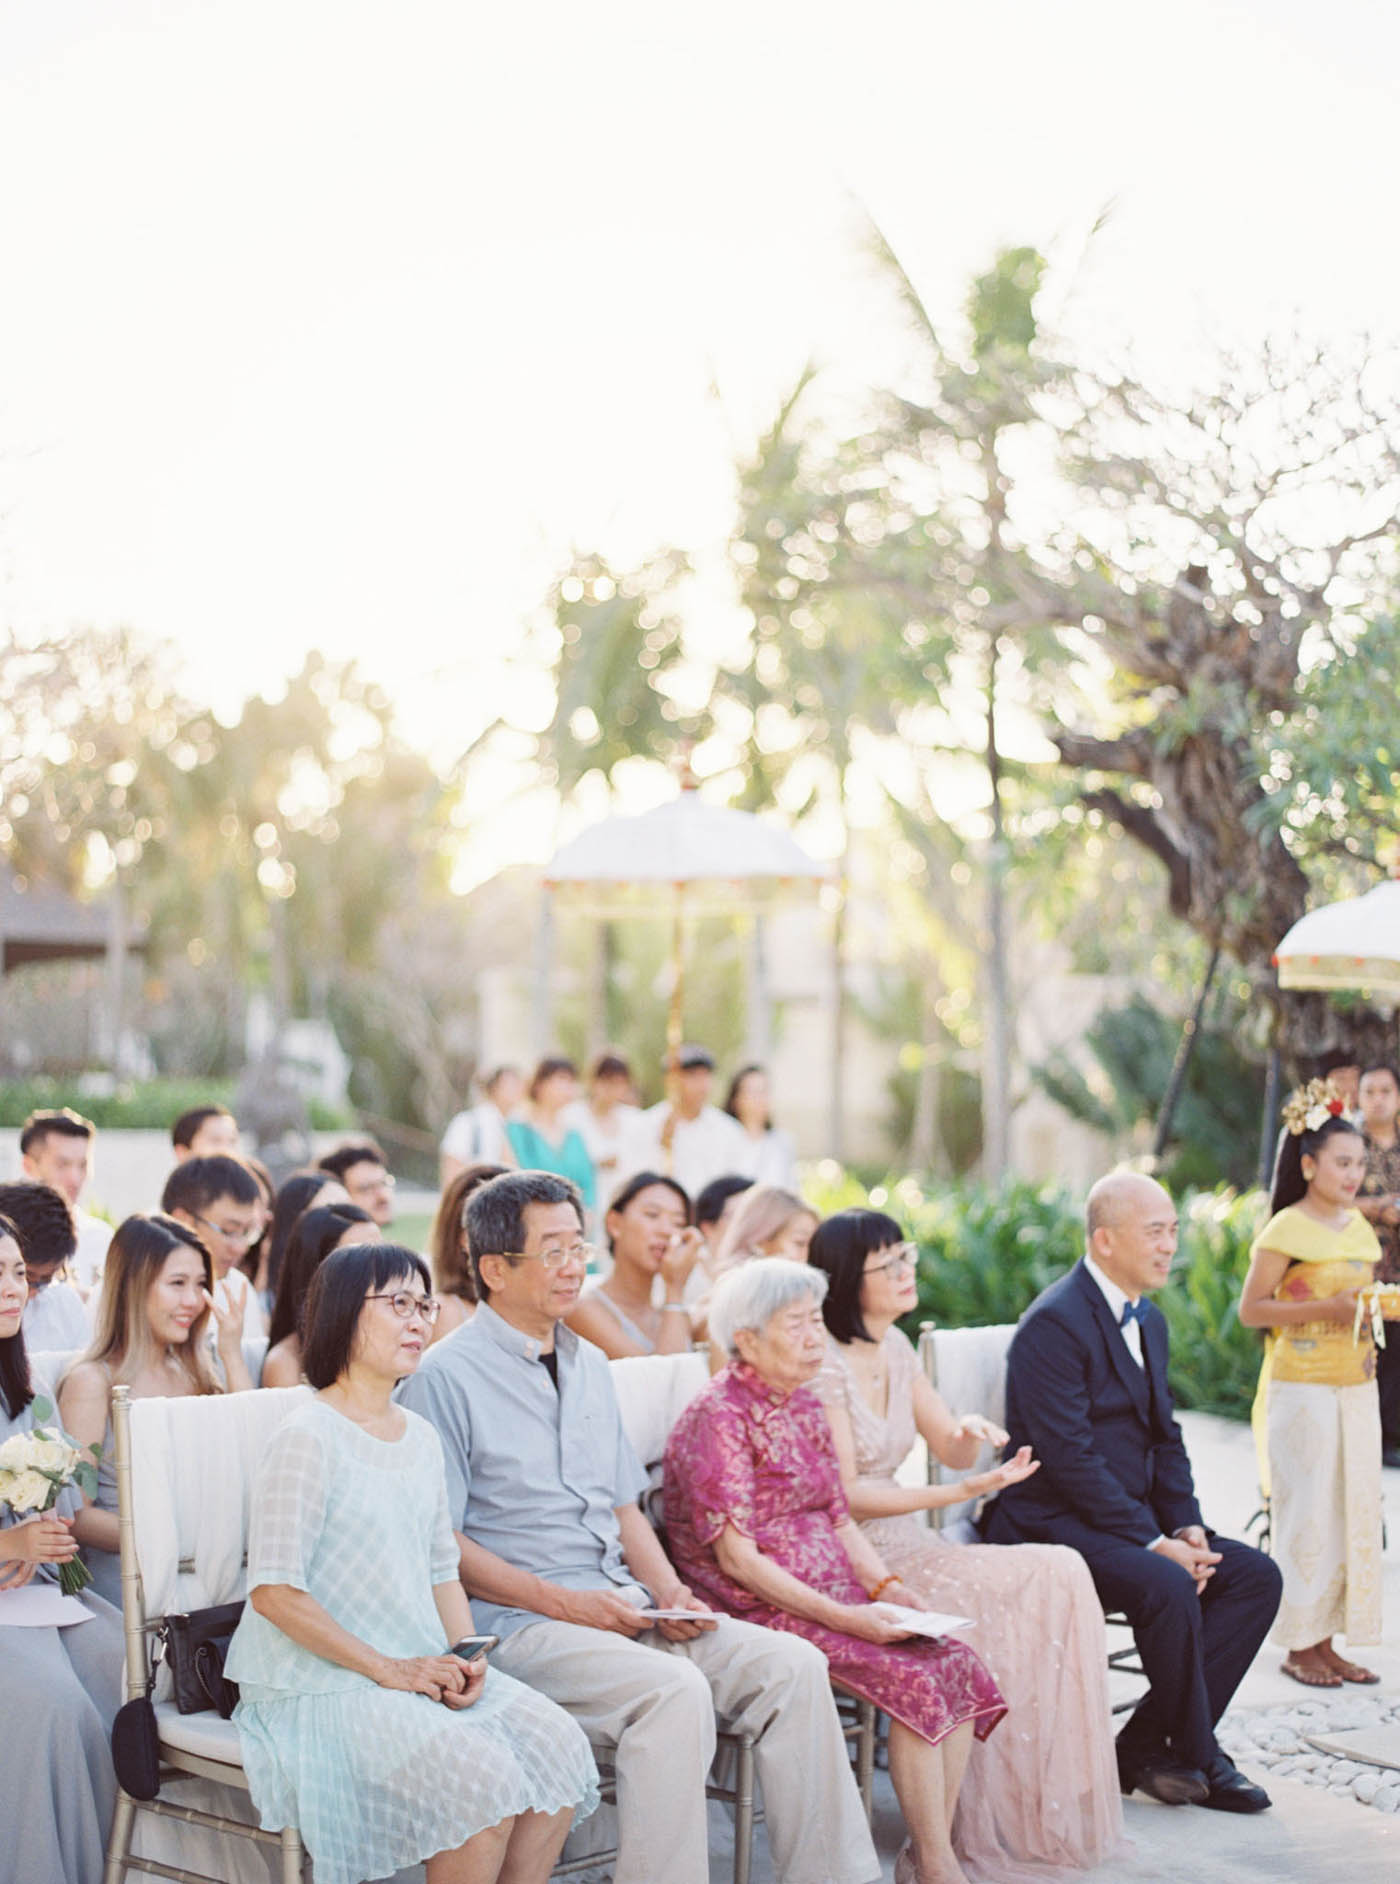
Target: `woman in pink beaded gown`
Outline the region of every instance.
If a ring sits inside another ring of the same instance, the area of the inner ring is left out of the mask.
[[[918,1635],[890,1604],[918,1605],[849,1518],[829,1427],[821,1405],[806,1385],[822,1365],[826,1337],[820,1309],[826,1277],[780,1258],[758,1258],[723,1276],[711,1301],[710,1332],[732,1358],[685,1409],[671,1432],[663,1466],[669,1554],[693,1591],[717,1608],[772,1628],[803,1635],[826,1655],[834,1679],[890,1714],[890,1775],[910,1837],[896,1865],[896,1884],[968,1884],[950,1843],[954,1809],[973,1734],[985,1739],[1006,1712],[998,1688],[971,1647],[951,1637]]]
[[[893,1218],[871,1210],[845,1210],[826,1220],[813,1238],[809,1261],[830,1279],[823,1311],[829,1335],[827,1359],[813,1386],[826,1405],[850,1509],[881,1556],[925,1606],[974,1618],[970,1633],[1007,1699],[1011,1717],[996,1738],[974,1752],[962,1789],[954,1832],[958,1853],[972,1876],[1007,1884],[1092,1868],[1121,1847],[1123,1824],[1108,1697],[1103,1613],[1086,1565],[1077,1553],[1062,1546],[951,1544],[923,1524],[924,1510],[994,1492],[1003,1481],[1004,1467],[945,1486],[899,1486],[894,1477],[921,1433],[935,1455],[954,1468],[972,1465],[983,1441],[1002,1444],[1007,1436],[979,1415],[952,1415],[922,1373],[914,1349],[893,1322],[917,1305],[914,1250]]]

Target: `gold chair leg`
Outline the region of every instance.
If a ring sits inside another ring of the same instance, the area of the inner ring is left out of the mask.
[[[103,1873],[103,1884],[123,1884],[132,1837],[137,1806],[135,1800],[123,1790],[118,1791]]]

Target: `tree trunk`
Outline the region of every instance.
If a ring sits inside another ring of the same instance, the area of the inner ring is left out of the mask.
[[[992,836],[988,847],[986,895],[987,929],[984,955],[985,1045],[983,1060],[983,1174],[994,1184],[1006,1175],[1010,1161],[1011,1023],[1009,980],[1006,956],[1005,878],[1007,859],[1002,796],[1002,777],[996,725],[996,695],[999,640],[995,633],[989,638],[986,710],[986,756],[991,795]]]
[[[920,1058],[908,1152],[911,1169],[942,1177],[949,1172],[939,1133],[939,1113],[943,1067],[936,1051],[942,1031],[936,1008],[942,993],[942,983],[932,958],[924,963],[921,993]]]

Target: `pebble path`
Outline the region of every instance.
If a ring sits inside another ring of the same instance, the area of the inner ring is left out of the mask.
[[[1385,1726],[1400,1728],[1400,1706],[1379,1697],[1345,1694],[1295,1703],[1231,1710],[1217,1728],[1218,1743],[1246,1775],[1261,1779],[1265,1772],[1279,1778],[1288,1777],[1387,1813],[1400,1813],[1400,1771],[1325,1754],[1308,1744],[1308,1736],[1330,1737]]]

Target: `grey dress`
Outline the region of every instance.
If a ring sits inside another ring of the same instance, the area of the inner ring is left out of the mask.
[[[3,1751],[6,1792],[16,1808],[5,1813],[5,1836],[0,1841],[0,1884],[100,1884],[116,1789],[109,1744],[111,1722],[122,1697],[123,1643],[120,1615],[89,1590],[81,1598],[94,1620],[65,1628],[0,1627],[0,1747]],[[9,1419],[0,1401],[0,1441],[34,1426],[30,1407]],[[69,1516],[77,1502],[71,1490],[60,1496],[59,1511]],[[0,1561],[4,1560],[4,1532],[11,1514],[0,1511]],[[57,1568],[45,1564],[35,1577],[57,1581]]]

